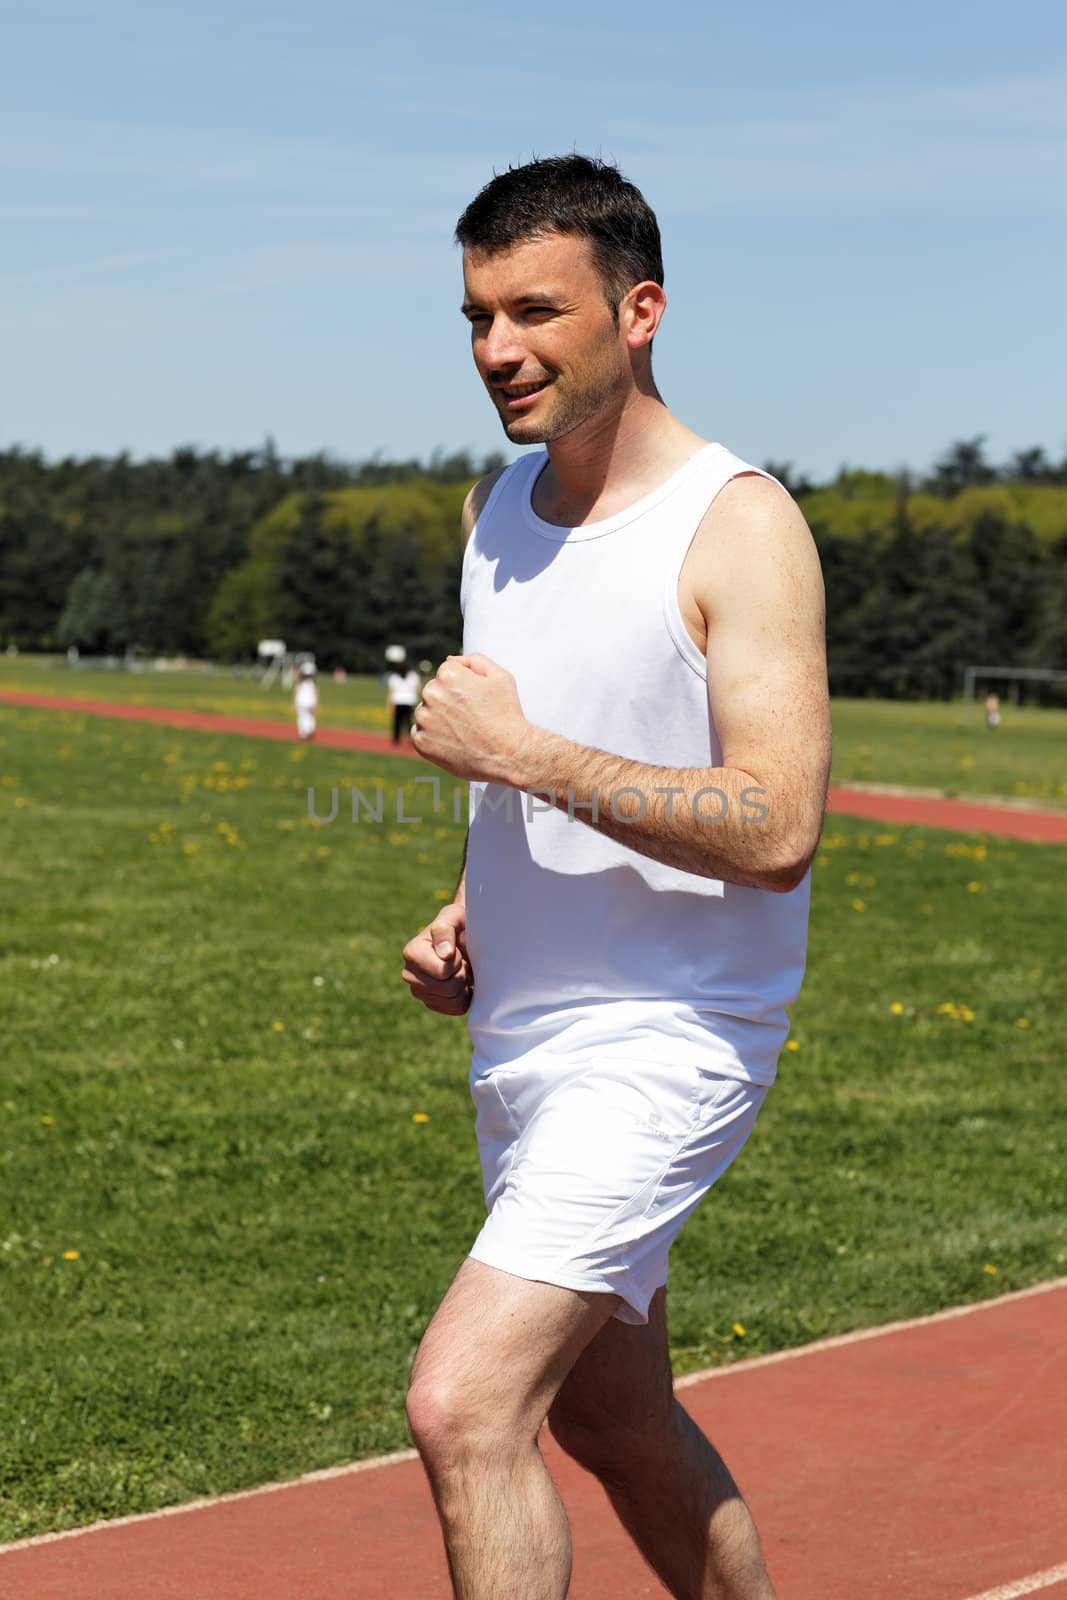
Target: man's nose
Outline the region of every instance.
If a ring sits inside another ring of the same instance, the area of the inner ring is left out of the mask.
[[[504,369],[522,364],[525,354],[514,325],[507,317],[496,317],[485,336],[482,348],[482,361],[488,369]]]

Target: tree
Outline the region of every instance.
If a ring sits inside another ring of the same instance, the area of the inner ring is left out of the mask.
[[[54,644],[56,623],[86,541],[81,536],[73,535],[52,512],[43,493],[16,493],[8,509],[0,515],[0,638],[24,648],[49,648]]]
[[[347,662],[347,642],[345,633],[353,575],[350,540],[344,529],[328,517],[328,503],[322,495],[310,494],[302,500],[299,519],[286,544],[276,576],[275,628],[291,649],[311,651],[325,667]]]
[[[59,643],[94,652],[113,652],[121,650],[130,640],[128,623],[119,587],[113,576],[106,570],[85,568],[76,577],[71,585],[65,606],[55,630]]]
[[[1055,469],[1047,457],[1044,448],[1039,446],[1016,451],[1004,473],[1004,477],[1009,480],[1029,483],[1055,481]]]
[[[968,487],[985,485],[997,481],[997,470],[985,459],[984,444],[986,435],[982,434],[971,439],[955,441],[935,464],[934,472],[926,486],[934,492],[950,496]]]
[[[764,461],[762,469],[778,480],[786,491],[795,498],[811,493],[815,487],[803,473],[795,472],[791,462]]]

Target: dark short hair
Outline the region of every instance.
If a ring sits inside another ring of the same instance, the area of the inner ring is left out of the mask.
[[[455,240],[464,247],[493,254],[553,232],[586,237],[609,304],[616,317],[620,301],[634,285],[647,279],[663,285],[661,240],[656,216],[638,189],[613,164],[576,154],[538,159],[494,175],[467,207],[456,225]]]

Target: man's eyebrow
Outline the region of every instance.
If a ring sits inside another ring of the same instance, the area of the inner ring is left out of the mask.
[[[534,304],[556,306],[559,298],[556,292],[547,291],[535,291],[517,296],[513,303],[517,306]],[[465,301],[460,308],[463,315],[469,316],[472,312],[484,310],[477,302]]]

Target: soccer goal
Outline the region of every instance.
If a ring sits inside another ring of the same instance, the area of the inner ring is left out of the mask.
[[[971,724],[971,714],[976,692],[976,685],[980,680],[984,686],[997,681],[1014,681],[1023,680],[1067,683],[1067,671],[1035,668],[1015,668],[973,665],[965,668],[963,696],[965,726]]]

